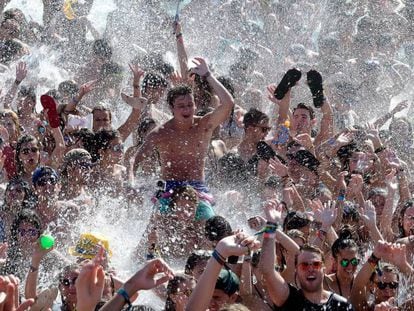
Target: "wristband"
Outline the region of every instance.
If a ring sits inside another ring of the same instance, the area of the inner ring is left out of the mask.
[[[369,256],[368,261],[369,263],[374,265],[377,266],[380,260],[380,258],[376,257],[373,252],[370,257]]]
[[[176,39],[178,39],[184,35],[180,32],[181,33],[176,34],[175,38],[176,36]]]
[[[344,194],[340,194],[337,198],[337,200],[343,202],[341,201],[345,201],[345,195]]]
[[[272,239],[276,238],[276,234],[274,233],[265,233],[263,234],[263,238],[267,239],[266,238]]]
[[[206,71],[208,72],[204,75],[203,76],[204,79],[207,79],[211,74],[211,72],[210,71]]]
[[[31,273],[37,272],[38,271],[38,267],[33,267],[35,266],[30,265],[29,270]]]
[[[225,260],[223,256],[216,250],[214,250],[212,254],[212,256],[220,265],[224,265],[225,264]]]
[[[117,294],[123,297],[125,301],[126,305],[127,303],[129,308],[132,305],[130,299],[129,295],[128,294],[125,290],[124,288],[120,288],[117,292]]]

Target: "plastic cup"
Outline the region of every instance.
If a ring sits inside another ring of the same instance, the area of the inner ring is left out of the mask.
[[[39,241],[41,248],[46,250],[51,249],[54,245],[55,240],[53,236],[49,235],[41,235]]]

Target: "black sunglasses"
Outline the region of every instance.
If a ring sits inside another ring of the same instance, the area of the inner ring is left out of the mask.
[[[388,288],[393,289],[397,289],[399,285],[399,283],[397,282],[377,282],[376,284],[379,289],[384,290],[388,287]]]

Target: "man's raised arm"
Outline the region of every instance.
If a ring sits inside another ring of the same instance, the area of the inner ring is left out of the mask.
[[[220,101],[220,105],[212,112],[206,115],[205,117],[208,121],[208,124],[213,130],[228,119],[234,106],[234,101],[232,96],[227,90],[211,73],[207,65],[206,61],[202,58],[196,58],[192,61],[196,64],[196,67],[191,69],[192,72],[196,74],[205,79],[213,89],[214,92],[218,97]]]

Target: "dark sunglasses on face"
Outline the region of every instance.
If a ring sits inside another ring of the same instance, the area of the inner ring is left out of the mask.
[[[298,267],[303,271],[309,271],[311,267],[312,268],[315,270],[320,270],[322,267],[323,263],[320,261],[316,261],[312,262],[303,262],[298,264]]]
[[[39,152],[39,148],[35,147],[31,147],[33,148],[25,148],[21,150],[21,153],[25,155],[28,155],[31,151],[31,153],[35,153]]]
[[[384,290],[388,287],[388,288],[393,289],[397,289],[399,285],[399,283],[397,282],[377,282],[376,284],[379,289]]]
[[[353,259],[343,259],[340,261],[340,265],[345,268],[350,264],[355,267],[359,264],[359,259],[355,258],[351,258]]]
[[[77,277],[75,277],[71,279],[67,278],[61,279],[60,282],[63,286],[68,287],[71,285],[75,285],[75,283],[77,279]]]
[[[29,235],[33,237],[37,236],[39,235],[39,231],[38,230],[33,228],[29,229],[27,229],[19,228],[18,231],[21,236],[28,235]]]

